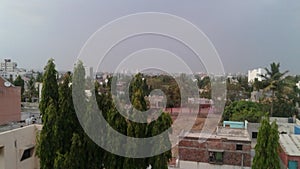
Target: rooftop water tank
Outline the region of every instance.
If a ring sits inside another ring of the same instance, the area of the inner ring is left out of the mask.
[[[300,135],[300,126],[295,126],[294,129],[294,134],[299,135]]]

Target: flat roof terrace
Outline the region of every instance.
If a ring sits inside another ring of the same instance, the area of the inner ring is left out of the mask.
[[[216,131],[215,132],[211,134],[205,133],[184,133],[180,136],[183,137],[184,137],[188,139],[209,139],[226,139],[232,141],[242,141],[251,142],[251,140],[248,131],[245,129],[227,128],[222,127],[218,127]]]

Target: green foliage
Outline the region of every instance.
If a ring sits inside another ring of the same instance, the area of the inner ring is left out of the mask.
[[[155,168],[167,168],[167,163],[171,156],[171,151],[166,152],[152,158],[127,158],[118,156],[105,151],[91,140],[85,133],[77,118],[78,113],[84,121],[86,125],[84,127],[95,132],[99,132],[97,139],[102,139],[111,134],[102,132],[102,129],[92,124],[94,120],[98,118],[100,112],[112,128],[125,135],[138,138],[142,138],[159,134],[167,129],[171,126],[172,120],[169,114],[164,113],[155,121],[151,123],[137,123],[127,120],[118,112],[113,103],[110,88],[111,78],[106,86],[100,86],[96,81],[95,88],[91,90],[93,95],[96,97],[96,101],[90,99],[86,96],[85,91],[93,81],[86,82],[85,78],[85,70],[82,62],[77,62],[73,78],[71,78],[71,73],[65,74],[58,85],[57,74],[52,58],[45,68],[43,80],[42,99],[39,106],[43,117],[43,128],[40,134],[37,138],[37,154],[40,159],[40,163],[41,169],[63,169],[67,168],[90,169],[101,169],[105,167],[107,169],[144,169],[151,164]],[[149,93],[149,88],[143,76],[140,74],[135,77],[131,87],[131,99],[133,106],[139,110],[143,111],[147,110],[147,106],[145,98]],[[168,133],[163,135],[159,143],[154,143],[150,151],[156,151],[165,147],[171,147]],[[110,144],[119,149],[126,141],[116,140],[112,139]],[[80,105],[74,105],[72,101],[80,102]],[[140,112],[131,112],[134,114]]]
[[[144,123],[138,123],[130,121],[127,121],[127,136],[138,138],[142,138],[155,136],[160,134],[166,130],[171,126],[172,122],[170,115],[166,113],[162,113],[156,120],[148,124]],[[158,168],[163,169],[167,168],[167,164],[171,156],[171,150],[161,154],[153,157],[147,158],[125,158],[123,169],[144,169],[151,165],[153,169]],[[132,83],[131,83],[133,91],[131,99],[134,107],[139,110],[143,111],[147,110],[145,98],[146,94],[143,92],[144,88],[142,83],[142,75],[138,74],[134,79]],[[152,143],[152,145],[148,145],[150,149],[153,153],[161,149],[166,147],[171,149],[171,145],[168,134],[167,132],[160,137],[159,142]],[[128,147],[129,152],[137,147]],[[134,114],[140,112],[132,112],[134,117]],[[134,145],[129,145],[132,146]]]
[[[80,127],[74,108],[72,97],[72,89],[70,85],[71,81],[70,82],[71,75],[72,74],[68,73],[64,75],[62,83],[59,84],[59,108],[56,120],[55,127],[55,136],[58,142],[58,146],[59,148],[57,153],[62,154],[64,154],[70,150],[71,144],[71,140],[73,136],[73,133],[79,130],[76,128]]]
[[[127,123],[125,118],[121,115],[119,113],[117,110],[112,108],[107,112],[108,118],[107,120],[111,127],[115,130],[122,134],[127,135]],[[106,152],[105,154],[105,158],[104,163],[105,168],[110,169],[123,169],[125,158],[111,153],[110,152]],[[126,141],[122,140],[112,139],[110,144],[114,146],[110,148],[119,149],[122,145],[126,144]],[[106,133],[109,135],[110,135],[110,133]]]
[[[41,72],[37,72],[36,82],[43,82],[43,74]]]
[[[144,111],[147,109],[147,106],[145,98],[149,93],[147,89],[147,85],[146,80],[143,76],[143,75],[139,73],[139,74],[136,75],[132,81],[132,82],[129,88],[129,95],[131,99],[131,101],[133,105],[137,110]]]
[[[24,93],[25,89],[24,86],[25,82],[24,81],[21,77],[19,74],[13,83],[16,87],[17,86],[21,87],[21,100],[24,101],[25,100],[24,97]]]
[[[211,99],[211,82],[209,76],[207,76],[202,79],[198,79],[198,86],[201,92],[200,93],[200,97],[202,98],[206,98]]]
[[[24,81],[19,74],[13,83],[15,86],[20,86],[21,88],[21,95],[23,95],[24,91]]]
[[[252,168],[255,169],[259,169],[263,168],[268,169],[279,169],[280,167],[279,156],[278,158],[279,138],[278,127],[276,123],[277,122],[272,122],[271,126],[269,120],[266,116],[266,118],[263,118],[261,122],[261,126],[258,133],[257,143],[255,147],[255,156],[253,162]]]
[[[25,97],[29,100],[30,103],[35,96],[37,99],[38,95],[38,92],[36,88],[35,87],[35,82],[36,82],[34,78],[32,76],[29,81],[27,83],[28,90],[24,93]]]
[[[40,159],[40,169],[53,169],[54,164],[55,160],[55,156],[58,149],[58,142],[55,136],[55,125],[57,116],[58,106],[58,86],[56,76],[57,78],[57,72],[55,69],[55,65],[53,59],[50,59],[45,69],[45,77],[43,81],[44,85],[42,91],[42,99],[39,106],[41,114],[42,114],[43,128],[40,134],[39,142],[38,143],[37,154]]]
[[[40,134],[39,142],[38,143],[37,154],[40,159],[40,168],[43,169],[53,169],[53,167],[55,159],[56,152],[58,148],[57,139],[56,141],[54,130],[55,125],[56,117],[55,113],[57,112],[57,108],[52,100],[50,100],[48,106],[45,111],[43,115],[43,128]]]
[[[134,108],[140,111],[144,111],[147,110],[147,107],[145,98],[146,94],[143,90],[144,87],[143,78],[141,74],[137,74],[134,78],[130,86],[131,96],[131,102]],[[145,138],[146,136],[146,130],[147,124],[143,123],[139,123],[131,121],[128,121],[127,130],[127,136],[138,138]],[[142,169],[147,167],[146,158],[126,158],[124,161],[124,169],[132,169],[130,168]],[[127,153],[133,153],[129,150],[135,150],[137,145],[129,144],[127,145],[131,147],[127,148],[129,152]],[[140,112],[136,112],[133,108],[131,111],[132,116],[135,117],[137,113],[142,113]]]
[[[41,169],[59,169],[72,168],[87,169],[85,168],[94,169],[102,169],[103,150],[88,137],[80,125],[76,115],[73,103],[71,80],[71,74],[69,73],[65,74],[59,86],[59,92],[57,97],[52,95],[47,95],[44,93],[50,93],[45,89],[49,89],[53,90],[53,87],[57,85],[56,75],[54,67],[53,60],[50,60],[47,65],[43,83],[44,85],[42,96],[43,96],[40,106],[41,110],[46,109],[43,112],[43,128],[38,139],[38,143],[37,154],[40,158]],[[79,83],[74,88],[79,91],[74,96],[85,98],[84,89],[85,82],[84,77],[84,70],[83,65],[80,61],[75,69],[76,75],[74,75],[74,81]],[[93,117],[92,109],[88,102],[84,102],[83,105],[79,111],[85,115],[85,120],[91,120]],[[53,97],[59,99],[53,102]],[[46,99],[50,99],[50,101],[46,103]],[[93,106],[97,104],[89,103]],[[56,83],[54,84],[48,84],[50,83]]]
[[[228,77],[226,85],[227,87],[227,101],[230,103],[236,101],[244,100],[250,98],[251,92],[252,92],[252,88],[248,85],[248,82],[247,77],[243,76],[240,76],[230,79]]]
[[[180,107],[181,103],[181,96],[179,87],[176,81],[172,76],[164,75],[161,75],[157,76],[152,76],[147,77],[147,85],[150,86],[149,89],[159,89],[163,91],[166,95],[167,99],[166,107]]]
[[[44,69],[45,71],[43,81],[43,86],[42,90],[41,99],[39,106],[39,107],[41,114],[44,115],[46,109],[49,105],[51,99],[53,103],[56,108],[58,107],[58,89],[57,76],[57,72],[55,69],[54,59],[50,59]],[[43,116],[43,120],[44,120],[44,116]]]
[[[272,116],[276,114],[278,116],[286,116],[285,113],[289,115],[294,113],[290,111],[292,110],[284,109],[280,109],[283,107],[294,106],[296,105],[289,104],[286,106],[282,106],[287,104],[289,99],[286,94],[290,93],[291,91],[292,86],[284,80],[284,76],[289,72],[287,71],[283,72],[280,72],[280,63],[274,63],[274,62],[270,64],[270,69],[266,68],[265,69],[267,73],[264,75],[262,75],[262,79],[263,78],[265,82],[264,91],[271,92],[271,98],[266,101],[270,106],[270,116]],[[284,100],[288,99],[287,100],[287,101]]]
[[[232,103],[224,109],[223,120],[242,121],[246,120],[250,122],[259,122],[262,116],[265,115],[265,111],[267,108],[266,106],[259,103],[252,102],[248,101],[237,101]]]
[[[159,137],[160,139],[158,143],[153,143],[152,147],[152,151],[155,152],[158,150],[164,149],[166,148],[170,150],[168,151],[163,153],[149,158],[149,162],[154,169],[158,168],[161,169],[168,169],[168,162],[172,157],[171,147],[172,147],[171,143],[168,136],[171,133],[166,132]],[[163,112],[159,118],[149,124],[147,129],[149,137],[158,135],[167,130],[171,127],[172,123],[172,120],[169,114]]]

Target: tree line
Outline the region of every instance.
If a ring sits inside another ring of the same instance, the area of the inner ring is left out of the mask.
[[[40,159],[40,165],[41,169],[71,169],[75,168],[82,169],[103,169],[144,169],[151,165],[153,169],[167,169],[168,163],[171,157],[171,150],[155,156],[146,158],[129,158],[116,155],[105,150],[92,141],[81,126],[76,114],[73,100],[82,97],[86,97],[82,107],[78,113],[81,113],[87,122],[92,122],[96,115],[94,111],[98,108],[103,116],[110,126],[119,132],[129,137],[142,138],[150,137],[160,134],[171,126],[172,120],[169,114],[162,112],[161,116],[157,119],[149,123],[138,123],[128,120],[119,113],[114,105],[110,91],[111,78],[107,85],[101,85],[97,82],[93,82],[95,87],[91,92],[96,99],[97,105],[89,99],[82,87],[89,84],[85,79],[85,70],[82,62],[77,62],[73,75],[70,71],[64,75],[61,80],[58,80],[54,60],[50,59],[45,67],[43,82],[42,96],[39,107],[42,116],[43,128],[37,138],[37,155]],[[146,93],[141,84],[142,75],[138,73],[135,77],[130,87],[130,98],[133,105],[136,109],[143,111],[147,109],[145,98]],[[157,145],[144,145],[150,146],[150,150],[158,149],[165,145],[171,149],[171,144],[169,140],[164,140],[165,144]],[[112,138],[111,144],[118,148],[118,144],[126,144],[126,142],[121,142]],[[98,136],[100,140],[111,133],[105,133]],[[100,132],[103,129],[91,126],[95,130]],[[72,94],[72,90],[79,90],[76,95]],[[73,83],[79,84],[74,86]]]
[[[290,117],[294,115],[298,115],[298,108],[300,101],[300,90],[295,84],[300,81],[300,76],[295,76],[287,75],[288,71],[280,71],[280,63],[272,63],[269,68],[265,68],[266,73],[261,75],[262,81],[256,79],[251,83],[249,85],[246,78],[239,77],[237,83],[228,82],[227,88],[228,90],[227,105],[224,112],[223,117],[224,120],[233,120],[242,121],[247,120],[251,122],[259,122],[266,113],[270,116],[279,117]],[[260,92],[260,96],[256,100],[255,102],[250,101],[250,95],[252,91]]]

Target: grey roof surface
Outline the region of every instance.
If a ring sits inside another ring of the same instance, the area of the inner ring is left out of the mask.
[[[196,138],[204,138],[209,139],[207,138],[214,139],[222,139],[226,138],[227,140],[238,141],[251,141],[248,131],[245,129],[236,129],[230,128],[218,127],[217,131],[211,134],[199,133],[189,133],[185,135],[185,137]]]
[[[196,162],[184,161],[180,161],[180,166],[176,168],[169,167],[169,169],[204,169],[202,168],[207,169],[241,169],[242,167],[240,166],[224,165],[217,165],[206,163]],[[245,169],[251,169],[251,167],[244,167],[242,168]]]
[[[1,125],[0,128],[0,133],[11,130],[19,128],[26,125],[24,124],[26,123],[12,123],[5,125]]]
[[[281,146],[286,153],[287,155],[294,156],[300,156],[300,135],[288,134],[280,134],[280,139],[279,141]]]

